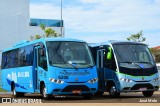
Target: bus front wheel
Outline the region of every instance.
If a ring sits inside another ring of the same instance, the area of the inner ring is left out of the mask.
[[[47,94],[47,89],[45,85],[43,85],[42,91],[42,95],[43,99],[45,99],[46,100],[51,98],[51,95],[49,94]]]
[[[12,89],[13,97],[24,97],[24,93],[20,92],[16,92],[15,86],[13,85]]]
[[[115,85],[112,85],[109,89],[109,93],[111,97],[116,98],[114,97],[119,97],[120,96],[120,92],[118,92]]]
[[[142,94],[146,97],[151,97],[153,95],[154,91],[143,91]]]

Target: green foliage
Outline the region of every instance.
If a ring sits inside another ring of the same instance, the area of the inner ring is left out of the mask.
[[[132,34],[129,38],[128,36],[127,40],[137,42],[143,42],[147,39],[143,37],[143,31],[141,31],[136,34]]]
[[[3,88],[0,88],[0,92],[6,92],[8,91],[1,89]]]
[[[40,26],[42,30],[45,30],[45,26],[46,25],[42,24]]]
[[[31,40],[32,40],[43,38],[53,37],[57,37],[61,36],[57,34],[56,31],[50,28],[46,28],[44,24],[41,24],[40,27],[44,32],[44,35],[40,36],[42,35],[39,35],[31,36]]]
[[[45,36],[48,37],[54,37],[52,36],[57,37],[58,37],[58,34],[55,32],[56,31],[50,28],[49,28],[45,30]]]
[[[42,37],[39,35],[34,35],[36,36],[31,36],[31,40],[40,39]]]
[[[156,63],[160,63],[160,49],[154,48],[150,48],[150,50],[156,62]]]

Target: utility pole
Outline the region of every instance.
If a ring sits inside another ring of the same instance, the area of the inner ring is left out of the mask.
[[[63,22],[62,21],[62,0],[61,1],[61,20],[60,24],[61,28],[61,37],[64,37],[62,29]]]

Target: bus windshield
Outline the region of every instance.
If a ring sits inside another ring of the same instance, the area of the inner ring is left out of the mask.
[[[118,62],[121,67],[136,68],[150,68],[154,66],[155,64],[153,59],[150,53],[148,48],[147,47],[147,46],[140,44],[142,45],[138,44],[140,45],[134,44],[114,44],[113,46],[115,53]]]
[[[65,68],[76,68],[74,69],[80,68],[93,67],[94,64],[93,63],[92,57],[89,49],[86,43],[82,42],[77,42],[61,41],[49,41],[48,43],[47,41],[48,56],[49,60],[49,64],[52,66],[60,67]]]

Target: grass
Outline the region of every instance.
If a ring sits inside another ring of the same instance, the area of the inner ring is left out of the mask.
[[[0,88],[0,92],[6,92],[8,91],[1,89],[3,88]]]

